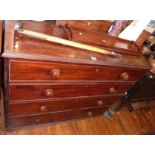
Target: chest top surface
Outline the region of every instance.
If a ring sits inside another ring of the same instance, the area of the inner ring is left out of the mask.
[[[16,39],[16,44],[18,44],[18,48],[14,48],[14,28],[17,22],[18,21],[5,21],[5,41],[4,52],[2,56],[6,58],[17,58],[34,60],[43,61],[47,61],[64,62],[68,63],[87,64],[93,65],[112,66],[118,66],[132,68],[142,68],[147,69],[150,67],[148,62],[146,61],[144,57],[140,56],[125,54],[122,52],[117,56],[111,56],[103,54],[91,52],[91,51],[81,49],[49,42],[38,39],[33,39],[35,38],[19,35]],[[23,28],[28,29],[34,31],[56,36],[61,37],[66,39],[66,37],[60,28],[57,34],[56,31],[53,31],[54,27],[52,25],[48,25],[48,23],[42,22],[43,23],[38,22],[38,23],[31,21],[24,21],[25,23],[25,27]]]

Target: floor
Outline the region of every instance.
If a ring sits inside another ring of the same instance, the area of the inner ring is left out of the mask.
[[[145,134],[149,133],[155,129],[155,108],[151,108],[150,110],[142,110],[136,111],[129,113],[124,107],[120,112],[115,115],[113,120],[111,121],[107,119],[102,116],[95,117],[84,119],[82,119],[71,121],[60,123],[36,127],[24,129],[20,129],[18,130],[1,132],[1,134],[5,134],[16,135],[16,134],[33,135],[44,134],[42,135],[48,134],[46,135],[53,134],[70,134],[81,134],[79,135],[88,134],[95,134],[93,135],[102,134]]]

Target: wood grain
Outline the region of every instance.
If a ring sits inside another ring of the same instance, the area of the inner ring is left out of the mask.
[[[9,80],[13,82],[22,82],[23,79],[25,82],[32,81],[34,82],[38,80],[44,81],[43,80],[51,81],[52,82],[54,80],[58,81],[69,80],[73,80],[77,82],[96,80],[102,81],[100,80],[109,81],[117,81],[115,80],[122,81],[126,81],[121,78],[121,74],[124,73],[128,74],[129,78],[128,77],[127,81],[136,81],[140,79],[140,77],[142,77],[146,71],[145,69],[141,69],[137,68],[132,69],[124,67],[110,67],[106,66],[106,67],[99,66],[74,64],[64,63],[59,63],[40,61],[33,61],[17,60],[13,60],[13,58],[10,62],[10,78]],[[58,76],[58,71],[59,71],[59,75]]]
[[[96,116],[96,115],[100,115],[107,109],[104,107],[95,107],[93,108],[77,109],[65,111],[62,111],[50,113],[41,114],[25,116],[21,117],[16,117],[10,118],[9,123],[8,129],[15,129],[15,128],[31,126],[42,124],[58,122],[65,121],[69,120],[74,119],[85,117]]]
[[[133,68],[135,67],[149,69],[149,67],[148,63],[143,57],[131,56],[124,55],[117,58],[97,53],[89,52],[85,50],[78,49],[66,46],[61,46],[57,44],[52,44],[45,41],[42,41],[35,39],[23,37],[17,38],[17,42],[19,46],[16,50],[14,47],[13,41],[14,39],[14,27],[17,21],[6,21],[5,28],[6,26],[5,35],[6,33],[5,42],[5,52],[3,53],[3,57],[18,58],[22,58],[40,60],[52,61],[67,62],[73,63],[88,64],[115,66],[131,67]],[[92,56],[96,59],[94,60],[93,58],[92,60]],[[31,27],[31,25],[28,26]]]
[[[111,100],[116,101],[113,95],[121,95],[125,93],[142,75],[146,71],[148,71],[150,67],[147,61],[141,56],[130,55],[124,52],[115,57],[76,48],[66,46],[55,43],[51,43],[30,37],[24,36],[20,34],[16,36],[16,43],[14,40],[14,27],[17,21],[6,21],[5,28],[5,47],[3,57],[5,57],[5,89],[4,93],[5,101],[5,108],[6,128],[9,129],[28,126],[38,125],[46,123],[53,123],[59,121],[64,121],[83,117],[101,115],[108,107],[111,102],[109,99],[104,98],[104,102],[107,102],[102,106],[96,105],[97,99],[90,100],[81,100],[85,97],[95,97],[105,95],[102,97],[109,95]],[[52,34],[53,29],[50,31],[49,25],[45,24],[41,25],[36,24],[29,21],[25,21],[25,29],[36,29],[38,32],[48,30],[44,33],[48,33]],[[134,47],[134,43],[115,38],[112,42],[108,42],[110,47],[113,43],[119,47],[124,46],[125,42],[125,48],[136,51]],[[72,98],[75,101],[78,97],[81,102],[72,102]],[[88,38],[94,38],[90,34]],[[62,100],[65,102],[55,102]],[[121,127],[116,126],[117,130]],[[63,34],[62,30],[59,35]],[[115,49],[119,51],[120,49],[113,48]],[[11,64],[8,62],[12,60]]]
[[[141,110],[130,112],[128,112],[124,107],[120,112],[115,115],[113,120],[111,121],[102,116],[92,117],[91,118],[79,119],[72,121],[63,122],[54,124],[48,124],[35,127],[31,127],[26,129],[21,129],[10,131],[5,131],[1,132],[1,134],[18,135],[66,135],[99,135],[97,134],[104,135],[111,135],[115,134],[119,135],[126,134],[130,135],[130,134],[134,135],[141,134],[149,134],[151,131],[153,135],[154,134],[155,134],[155,123],[154,125],[155,117],[155,108],[152,108],[148,110]]]
[[[13,84],[9,86],[9,98],[10,102],[19,102],[23,100],[30,100],[49,99],[55,98],[72,97],[92,96],[99,95],[109,95],[122,94],[126,92],[134,83],[130,82],[126,83],[113,82],[99,83],[91,82],[93,83],[63,83],[65,84],[57,83],[52,83],[54,84],[48,83],[42,83],[44,84],[36,83],[35,84],[27,83]],[[49,95],[47,91],[52,91]]]
[[[72,47],[80,49],[85,49],[83,50],[91,51],[95,53],[99,53],[107,55],[114,55],[114,56],[116,55],[117,57],[117,54],[113,52],[106,50],[102,48],[97,47],[89,45],[76,42],[75,42],[61,38],[49,35],[45,35],[47,34],[37,32],[24,29],[20,30],[17,32],[22,35],[26,35],[26,36],[38,39],[45,41],[52,42],[50,43],[55,43],[63,45]]]
[[[74,29],[71,26],[72,37],[72,41],[78,42],[90,45],[99,46],[97,47],[102,47],[107,50],[113,51],[124,54],[138,55],[140,56],[141,54],[139,48],[134,42],[127,40],[119,38],[116,39],[116,37],[107,35],[92,33],[94,32],[81,32],[80,30]]]
[[[100,33],[99,32],[103,34],[108,32],[108,31],[112,24],[112,21],[106,20],[101,21],[93,20],[57,20],[56,23],[57,26],[62,26],[69,25],[82,31],[89,32],[96,32]]]
[[[23,116],[35,114],[47,113],[51,112],[67,110],[77,109],[81,108],[100,107],[107,107],[113,104],[115,100],[116,101],[119,100],[120,96],[121,95],[118,95],[114,96],[105,96],[87,97],[81,97],[70,99],[60,99],[48,101],[37,101],[27,102],[13,103],[9,103],[10,115],[10,117]],[[23,109],[25,110],[22,110]]]

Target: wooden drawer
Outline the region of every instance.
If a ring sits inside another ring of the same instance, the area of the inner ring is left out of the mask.
[[[77,80],[81,81],[82,80],[86,81],[93,80],[105,80],[111,81],[115,80],[128,81],[136,81],[140,79],[146,71],[145,69],[137,69],[118,67],[103,67],[99,66],[83,65],[74,64],[62,63],[54,63],[46,62],[30,61],[10,60],[10,73],[9,80],[11,81],[15,81],[19,82],[23,80],[29,81],[46,80],[50,81],[71,80]]]
[[[99,95],[118,94],[122,94],[126,92],[133,84],[134,83],[115,83],[111,82],[101,83],[93,82],[95,83],[62,83],[64,84],[58,83],[52,83],[54,84],[47,83],[43,84],[45,83],[31,84],[32,83],[23,84],[14,84],[9,86],[9,96],[10,102],[13,101],[30,100],[41,99],[45,99],[65,97],[70,97],[89,96]]]
[[[26,116],[22,117],[18,117],[10,118],[10,119],[8,123],[8,129],[12,129],[22,127],[31,126],[41,124],[49,123],[53,123],[55,122],[68,120],[80,118],[93,116],[100,115],[108,108],[103,107],[101,108],[92,108],[84,109],[74,110],[59,112],[51,113],[36,115]]]
[[[56,111],[60,111],[67,110],[83,108],[94,107],[101,107],[105,106],[106,107],[111,105],[119,99],[121,97],[118,95],[116,96],[104,96],[88,97],[69,99],[60,99],[48,101],[36,101],[28,102],[14,103],[10,103],[9,105],[10,115],[11,117],[27,115],[35,114],[52,112]]]
[[[61,26],[67,25],[66,24],[78,29],[82,31],[93,32],[100,32],[107,33],[112,24],[112,21],[108,21],[106,20],[102,21],[92,20],[57,20],[56,23],[57,27],[58,26],[62,25]]]

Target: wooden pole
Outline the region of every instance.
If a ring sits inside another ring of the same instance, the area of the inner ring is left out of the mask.
[[[24,29],[20,29],[19,28],[18,33],[26,35],[32,37],[39,39],[45,40],[51,42],[57,43],[69,46],[82,49],[92,51],[96,53],[99,53],[109,55],[118,55],[114,52],[113,52],[100,48],[84,44],[76,42],[75,42],[68,40],[60,38],[53,36],[48,35],[41,33],[28,30]]]

